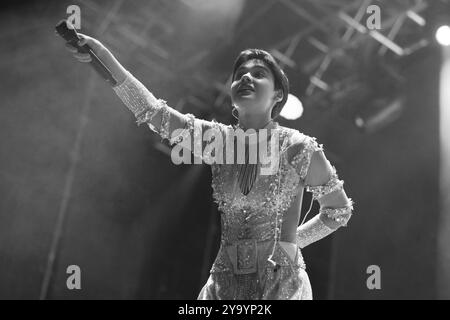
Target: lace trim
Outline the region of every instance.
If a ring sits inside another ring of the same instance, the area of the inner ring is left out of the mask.
[[[194,115],[190,114],[186,114],[185,116],[184,114],[185,120],[185,125],[183,130],[179,135],[173,136],[170,140],[170,144],[172,145],[177,144],[189,138],[194,130],[194,123],[195,119]]]
[[[128,72],[126,78],[123,83],[113,88],[118,97],[122,100],[125,105],[135,116],[143,112],[150,111],[157,111],[158,107],[157,104],[157,100],[145,87],[142,83],[141,83]]]
[[[320,214],[324,214],[325,215],[329,218],[334,220],[339,223],[343,226],[347,226],[347,224],[352,215],[353,207],[354,203],[352,199],[350,198],[349,197],[350,202],[347,206],[340,208],[321,208],[319,212]]]
[[[170,109],[165,100],[160,99],[156,99],[152,93],[146,89],[146,87],[128,72],[125,81],[121,84],[112,88],[126,106],[135,116],[137,125],[147,123],[151,130],[161,135],[162,139],[168,139],[170,134]],[[162,116],[160,128],[159,130],[150,122],[160,110],[162,112]]]
[[[161,138],[165,139],[169,139],[170,137],[170,112],[167,106],[167,105],[163,107],[162,108],[162,115],[161,119],[160,130],[159,135],[160,133]]]
[[[312,192],[313,194],[313,199],[317,200],[321,198],[326,195],[338,190],[342,189],[345,181],[339,180],[335,167],[332,167],[332,169],[329,181],[326,184],[317,186],[308,186],[306,187],[307,191]]]

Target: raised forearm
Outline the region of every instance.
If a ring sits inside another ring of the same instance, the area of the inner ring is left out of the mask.
[[[117,82],[116,86],[122,84],[125,80],[127,76],[127,71],[120,63],[110,51],[105,47],[103,45],[99,52],[98,56],[105,65],[110,71],[112,75]]]
[[[77,46],[88,45],[108,69],[117,83],[113,88],[116,93],[130,111],[132,111],[137,120],[137,124],[147,123],[149,127],[163,138],[169,139],[173,131],[177,129],[187,129],[182,132],[183,135],[189,135],[192,130],[193,116],[184,115],[169,107],[164,100],[158,99],[138,80],[127,71],[107,48],[98,40],[83,34],[79,33],[80,39]],[[86,63],[90,62],[93,58],[87,53],[78,52],[77,48],[68,43],[65,45],[69,51],[73,53],[74,57],[81,62]],[[182,139],[181,134],[171,138],[171,143]]]
[[[183,142],[181,146],[190,150],[198,157],[203,157],[202,148],[193,148],[195,139],[194,135],[208,129],[215,128],[222,134],[222,126],[216,122],[211,122],[203,120],[197,119],[191,114],[183,114],[172,108],[167,105],[166,101],[157,98],[137,79],[121,65],[111,52],[98,40],[83,34],[79,33],[80,39],[78,46],[88,45],[93,50],[96,55],[110,71],[117,84],[113,86],[113,89],[125,105],[135,116],[138,124],[146,123],[150,129],[156,132],[164,139],[168,139],[171,145]],[[65,45],[77,60],[83,63],[89,63],[92,59],[89,53],[78,52],[78,49],[69,43]]]
[[[81,33],[77,33],[80,38],[77,44],[80,48],[86,45],[90,47],[95,54],[109,70],[111,74],[118,84],[115,85],[120,85],[126,78],[127,71],[119,62],[114,56],[100,41],[96,39]],[[79,52],[77,47],[74,46],[70,43],[66,43],[66,47],[73,55],[78,61],[85,63],[91,62],[92,58],[89,53]]]

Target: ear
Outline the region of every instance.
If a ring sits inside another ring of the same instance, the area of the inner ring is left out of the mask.
[[[281,90],[277,90],[274,98],[275,100],[275,101],[279,102],[283,100],[284,96],[283,91]]]

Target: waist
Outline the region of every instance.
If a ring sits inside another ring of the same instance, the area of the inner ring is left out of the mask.
[[[226,245],[230,244],[247,239],[254,239],[258,242],[263,242],[273,240],[275,237],[275,232],[276,226],[274,221],[270,221],[255,225],[248,225],[244,223],[239,225],[222,224],[221,242]],[[283,224],[281,227],[281,231],[279,236],[279,240],[283,242],[294,243],[296,242],[296,228],[291,228],[287,225]]]
[[[239,239],[232,241],[224,241],[220,244],[224,247],[234,246],[241,245],[245,245],[250,243],[254,243],[258,247],[266,247],[271,245],[275,242],[273,238],[269,239],[265,239],[261,240],[257,239]],[[285,250],[290,252],[293,250],[297,250],[297,244],[294,242],[282,240],[278,240],[280,241],[277,241]]]
[[[278,242],[281,246],[286,252],[291,260],[294,261],[296,260],[297,250],[298,252],[298,247],[296,243],[288,242],[284,241],[280,241]]]
[[[300,257],[298,248],[296,243],[281,241],[277,241],[277,245],[273,239],[260,241],[253,239],[245,239],[226,244],[222,243],[221,250],[223,250],[229,258],[232,265],[232,268],[236,274],[244,274],[256,272],[259,266],[265,265],[268,260],[275,259],[280,264],[290,264],[295,265]],[[284,256],[288,259],[286,260],[283,256]]]

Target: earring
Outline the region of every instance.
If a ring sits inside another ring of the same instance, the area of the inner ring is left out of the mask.
[[[239,116],[238,111],[235,106],[233,106],[232,111],[232,113],[231,111],[233,117],[237,120],[239,120]],[[235,111],[237,114],[238,115],[235,115]]]

